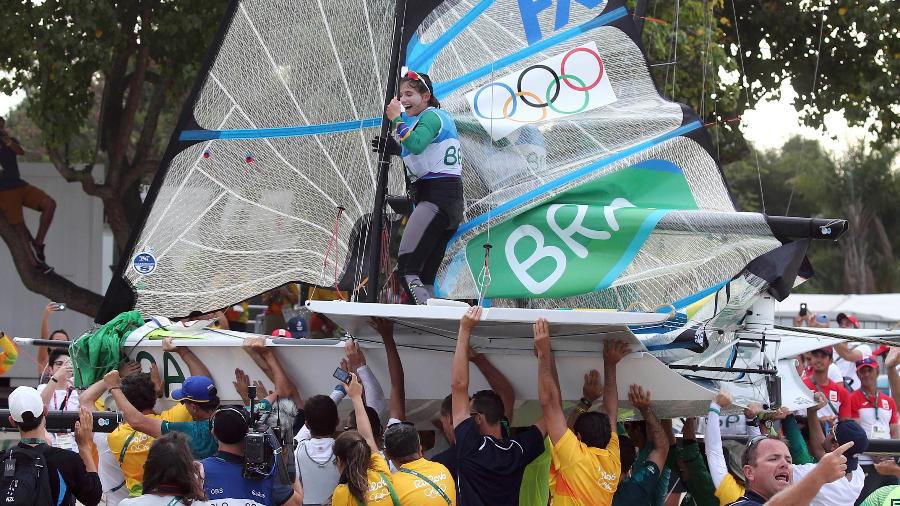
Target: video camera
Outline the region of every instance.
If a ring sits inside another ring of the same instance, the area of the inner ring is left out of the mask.
[[[253,480],[262,480],[269,476],[273,467],[277,467],[279,477],[283,483],[291,483],[293,474],[293,459],[288,459],[289,463],[285,463],[282,454],[286,446],[282,443],[281,428],[277,426],[273,427],[268,426],[262,419],[264,412],[255,409],[256,399],[256,386],[248,386],[248,397],[250,401],[250,419],[247,434],[245,440],[243,478]]]

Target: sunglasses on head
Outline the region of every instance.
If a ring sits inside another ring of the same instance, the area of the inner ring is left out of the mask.
[[[430,88],[423,75],[420,74],[414,71],[408,71],[406,75],[407,79],[418,81],[422,83],[430,93]]]

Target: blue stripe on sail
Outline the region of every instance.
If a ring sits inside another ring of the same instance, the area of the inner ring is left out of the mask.
[[[608,13],[596,17],[582,24],[560,32],[519,51],[506,56],[490,64],[446,82],[436,83],[433,90],[437,96],[442,97],[477,79],[495,72],[553,46],[582,34],[594,28],[608,24],[628,15],[626,7],[620,7]]]
[[[670,172],[679,174],[683,174],[683,169],[671,161],[658,159],[652,159],[650,160],[643,161],[633,166],[635,168],[647,169],[652,170]]]
[[[670,210],[665,209],[663,210],[655,210],[644,220],[635,236],[625,251],[613,267],[593,290],[597,291],[608,288],[612,283],[631,262],[654,229],[657,224]]]
[[[199,141],[219,139],[226,140],[252,139],[307,136],[343,132],[380,126],[382,119],[378,118],[369,118],[358,120],[310,125],[273,128],[251,129],[215,130],[188,130],[182,131],[179,137],[179,141]]]
[[[408,56],[406,66],[411,70],[427,74],[437,55],[457,36],[494,3],[494,0],[483,0],[463,16],[452,26],[432,43],[426,44],[420,43],[417,34],[411,38],[408,48]]]
[[[716,292],[726,285],[731,280],[726,280],[717,284],[691,295],[676,301],[671,304],[677,309],[681,309],[702,299],[707,296]]]
[[[608,157],[601,159],[554,180],[544,184],[535,189],[525,193],[494,208],[488,213],[484,213],[460,225],[459,229],[449,243],[452,243],[465,233],[487,222],[488,218],[493,218],[503,214],[544,194],[588,174],[634,154],[673,138],[689,133],[703,127],[699,121],[695,121],[652,139],[643,142]]]

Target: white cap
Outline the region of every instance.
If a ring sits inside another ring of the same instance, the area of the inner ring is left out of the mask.
[[[25,412],[30,412],[34,418],[41,416],[44,410],[44,404],[40,394],[34,388],[25,386],[19,386],[8,397],[9,410],[13,420],[20,423],[25,421],[23,416]]]

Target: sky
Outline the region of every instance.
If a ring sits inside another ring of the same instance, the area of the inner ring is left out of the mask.
[[[840,112],[832,112],[826,116],[825,129],[818,130],[802,125],[798,114],[791,105],[796,95],[788,82],[782,86],[782,95],[780,99],[760,102],[754,109],[745,112],[742,117],[742,129],[746,138],[758,148],[764,150],[780,148],[791,137],[796,135],[819,140],[827,151],[838,156],[844,153],[851,146],[867,135],[863,127],[849,127]],[[0,94],[0,116],[4,116],[26,97],[23,91],[11,95]]]

